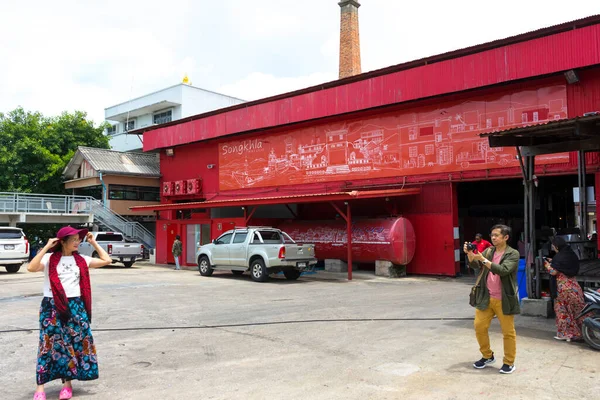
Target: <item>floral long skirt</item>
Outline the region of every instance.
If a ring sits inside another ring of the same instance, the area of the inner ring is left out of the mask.
[[[554,308],[556,315],[557,336],[576,340],[581,339],[582,335],[581,330],[583,318],[577,319],[577,317],[585,306],[583,291],[575,278],[571,278],[561,273],[556,276],[558,290],[557,297],[554,304]]]
[[[93,380],[98,378],[98,366],[96,353],[88,316],[83,302],[79,297],[69,298],[69,308],[71,312],[71,318],[65,323],[59,319],[52,298],[44,297],[40,309],[40,340],[37,361],[36,379],[38,386],[56,379],[73,380]]]

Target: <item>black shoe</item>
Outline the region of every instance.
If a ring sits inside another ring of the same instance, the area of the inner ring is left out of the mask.
[[[504,365],[500,368],[499,372],[503,374],[510,374],[514,372],[516,368],[514,365],[502,364]]]
[[[482,358],[478,361],[476,361],[473,365],[474,368],[478,369],[482,369],[486,367],[486,366],[495,362],[495,357],[494,359],[493,353],[491,358]]]

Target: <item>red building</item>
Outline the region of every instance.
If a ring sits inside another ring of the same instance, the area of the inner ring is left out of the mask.
[[[143,130],[145,151],[159,152],[163,192],[160,206],[149,206],[158,213],[156,258],[158,263],[173,262],[170,249],[175,234],[183,236],[185,263],[194,264],[195,241],[206,242],[234,226],[278,223],[290,219],[320,221],[343,217],[342,200],[352,204],[352,220],[397,216],[404,216],[412,222],[416,238],[416,253],[408,268],[408,273],[454,275],[459,271],[459,243],[479,231],[487,232],[492,223],[504,222],[514,227],[514,246],[523,225],[521,172],[514,148],[490,148],[482,133],[573,117],[600,110],[600,15],[368,73],[290,93],[248,103]],[[577,185],[575,152],[536,158],[540,187],[539,224],[559,228],[574,226],[572,188]],[[598,175],[599,154],[587,153],[588,173]],[[574,70],[579,81],[566,81],[565,72]]]

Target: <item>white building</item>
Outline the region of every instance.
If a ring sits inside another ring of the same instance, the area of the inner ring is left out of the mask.
[[[153,125],[164,123],[243,103],[243,100],[195,87],[185,83],[181,83],[128,101],[105,109],[105,120],[112,125],[106,132],[110,137],[111,149],[119,151],[140,151],[142,147],[142,139],[136,135],[128,135],[126,132]]]

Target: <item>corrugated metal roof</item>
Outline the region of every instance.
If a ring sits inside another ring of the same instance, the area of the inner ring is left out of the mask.
[[[170,204],[164,204],[130,207],[131,211],[140,211],[151,210],[155,211],[176,210],[202,208],[209,208],[241,206],[277,204],[310,203],[319,202],[351,200],[360,199],[390,197],[396,197],[410,195],[415,195],[420,193],[420,188],[410,188],[406,189],[396,189],[365,191],[338,192],[302,194],[282,196],[254,197],[230,199],[217,197],[217,200]]]
[[[520,147],[523,156],[549,154],[576,151],[597,151],[600,147],[600,113],[595,113],[587,116],[558,120],[488,133],[480,135],[487,138],[490,147]]]
[[[600,121],[600,112],[594,113],[585,116],[572,118],[566,118],[530,124],[526,126],[496,130],[480,134],[479,137],[500,136],[498,135],[516,134],[520,135],[534,133],[541,131],[547,132],[555,129],[572,128],[579,122],[581,123],[596,122]]]
[[[64,174],[68,179],[74,177],[83,159],[90,163],[93,169],[104,174],[112,174],[151,177],[160,177],[160,168],[158,155],[150,153],[123,152],[112,150],[79,146],[77,151],[65,169]]]

